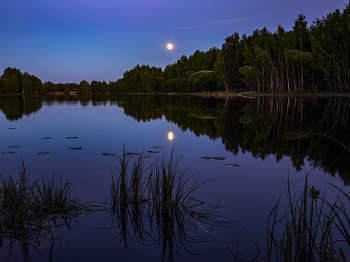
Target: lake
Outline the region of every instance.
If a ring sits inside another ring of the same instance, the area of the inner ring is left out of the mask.
[[[90,202],[99,207],[96,212],[68,217],[53,230],[53,234],[42,234],[37,241],[1,234],[0,259],[10,261],[156,261],[232,261],[236,258],[262,261],[266,251],[268,217],[282,194],[281,202],[285,201],[283,194],[288,180],[302,189],[307,173],[309,184],[327,195],[331,202],[338,192],[330,183],[349,193],[350,153],[344,146],[350,147],[349,100],[344,98],[305,98],[291,97],[239,98],[223,98],[184,96],[115,95],[83,96],[50,96],[42,97],[8,96],[0,97],[0,174],[5,177],[18,175],[22,160],[35,175],[36,179],[53,177],[71,181],[75,193],[85,203]],[[205,204],[190,209],[197,214],[196,219],[176,221],[167,224],[147,209],[136,219],[132,210],[126,214],[124,226],[120,224],[120,216],[110,212],[109,202],[112,173],[118,165],[117,156],[122,156],[124,145],[127,152],[140,153],[143,149],[150,162],[163,159],[168,160],[173,149],[175,157],[185,153],[178,165],[200,181],[206,181],[195,195]]]

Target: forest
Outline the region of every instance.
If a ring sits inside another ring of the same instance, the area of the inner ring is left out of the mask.
[[[42,83],[38,78],[27,73],[21,73],[19,69],[8,67],[0,78],[0,93],[20,93],[63,92],[93,93],[174,93],[215,92],[243,92],[286,93],[309,92],[350,92],[350,8],[348,4],[342,11],[338,9],[324,17],[318,18],[309,24],[305,16],[301,15],[295,20],[293,28],[288,31],[280,24],[273,33],[264,28],[260,30],[256,29],[250,36],[240,35],[236,32],[226,38],[221,48],[213,47],[206,52],[198,50],[188,57],[183,55],[173,64],[167,65],[164,69],[145,65],[137,65],[131,70],[124,72],[123,77],[114,82],[96,81],[88,82],[83,80],[79,83],[56,84],[49,82]]]

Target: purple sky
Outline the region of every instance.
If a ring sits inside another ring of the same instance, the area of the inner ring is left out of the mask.
[[[19,68],[23,72],[27,71],[39,77],[43,82],[48,81],[65,83],[97,80],[114,81],[122,77],[123,72],[132,69],[137,63],[164,68],[168,64],[174,63],[183,55],[189,56],[198,49],[205,51],[214,46],[221,47],[225,38],[237,31],[240,35],[245,34],[250,35],[254,29],[266,27],[273,33],[279,23],[288,30],[292,28],[294,21],[299,14],[304,14],[309,24],[316,18],[321,17],[336,9],[343,9],[348,0],[202,0],[0,0],[0,72],[9,67]],[[174,49],[170,51],[166,50],[166,43],[173,43]]]

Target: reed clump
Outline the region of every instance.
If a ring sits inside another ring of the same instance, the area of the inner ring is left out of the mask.
[[[295,185],[287,180],[285,192],[286,204],[282,212],[280,209],[282,205],[281,196],[279,202],[273,209],[270,214],[267,227],[268,233],[267,237],[268,247],[264,261],[348,261],[343,251],[344,247],[350,249],[350,237],[349,233],[350,221],[348,210],[349,209],[350,197],[342,190],[334,186],[339,193],[334,202],[329,202],[326,198],[325,194],[321,195],[320,191],[313,186],[309,186],[307,176],[303,188],[295,190],[291,188]]]
[[[191,254],[190,244],[206,241],[211,234],[211,230],[217,225],[227,225],[235,222],[220,216],[215,212],[215,206],[207,207],[200,199],[199,189],[206,183],[210,181],[197,176],[198,172],[191,172],[187,169],[180,168],[179,163],[184,154],[174,157],[174,147],[168,160],[162,158],[152,161],[144,155],[144,150],[139,154],[135,154],[131,157],[126,153],[124,145],[123,155],[118,157],[118,167],[111,168],[112,176],[112,183],[110,189],[111,214],[113,219],[113,226],[119,231],[120,243],[124,243],[126,249],[131,246],[130,241],[132,240],[139,244],[162,249],[161,260],[166,261],[173,261],[175,257],[181,257],[180,252],[182,248]],[[209,224],[210,230],[203,229]]]
[[[68,216],[72,216],[86,212],[92,211],[92,209],[86,205],[80,203],[78,198],[72,193],[74,193],[71,183],[61,179],[57,181],[54,176],[50,179],[36,179],[31,170],[28,170],[23,161],[18,177],[8,176],[9,177],[0,176],[0,233],[1,237],[16,239],[26,239],[29,241],[38,237],[44,228],[46,232],[51,232],[51,225],[59,226],[57,220]]]
[[[120,166],[110,169],[112,174],[112,184],[110,189],[111,195],[111,203],[112,207],[125,206],[129,204],[138,204],[145,203],[152,204],[155,209],[172,211],[178,208],[192,208],[204,203],[194,196],[198,194],[198,189],[209,180],[201,180],[197,177],[195,177],[196,173],[179,167],[179,161],[183,158],[184,154],[174,158],[174,148],[167,162],[164,158],[151,161],[145,157],[144,150],[138,155],[131,157],[127,156],[124,147],[122,156],[117,158]]]

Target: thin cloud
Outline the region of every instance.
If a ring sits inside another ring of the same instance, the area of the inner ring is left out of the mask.
[[[199,24],[195,25],[187,26],[176,27],[175,29],[185,29],[183,30],[190,29],[195,29],[205,27],[215,26],[217,25],[235,23],[244,22],[256,20],[260,19],[264,19],[266,18],[279,16],[283,14],[284,13],[278,13],[280,14],[264,15],[259,15],[251,16],[236,18],[221,20],[210,22]]]
[[[177,27],[174,29],[184,29],[182,30],[190,29],[194,29],[219,25],[224,24],[237,23],[251,21],[262,19],[280,16],[289,13],[295,13],[295,11],[291,10],[292,11],[283,12],[275,14],[267,15],[261,15],[249,16],[237,18],[227,19],[214,21],[195,25],[183,26]],[[334,8],[331,6],[327,7],[318,7],[315,9],[321,10],[325,10]],[[303,12],[311,10],[310,8],[302,10],[305,11]]]

